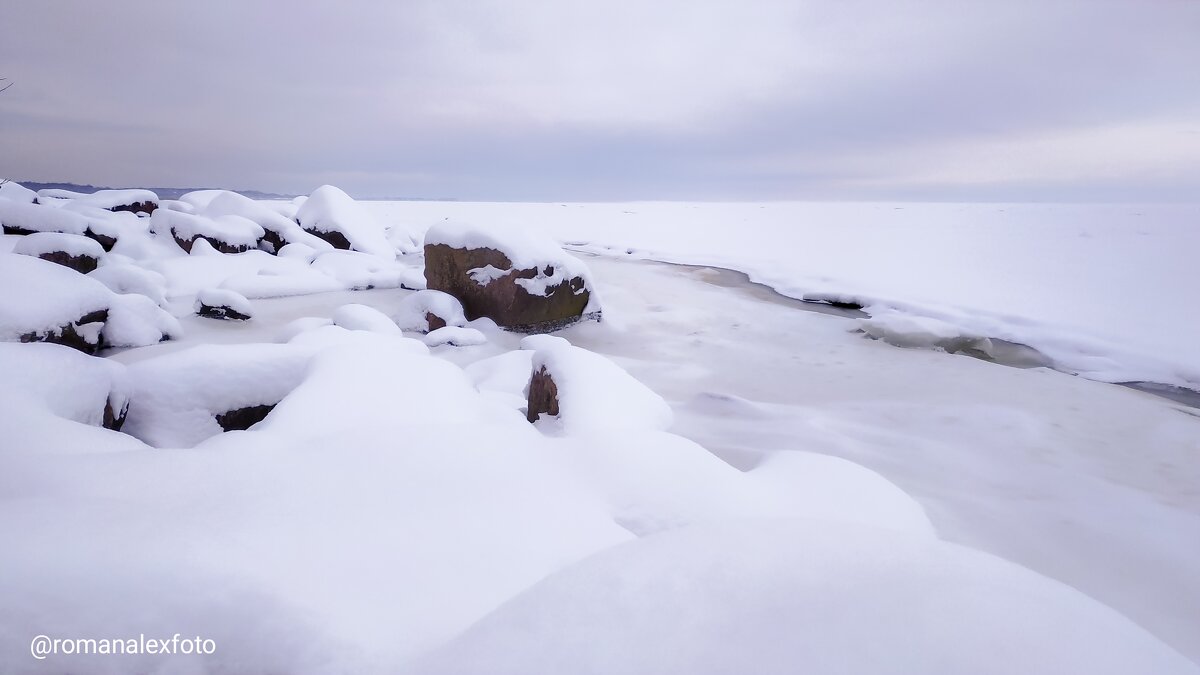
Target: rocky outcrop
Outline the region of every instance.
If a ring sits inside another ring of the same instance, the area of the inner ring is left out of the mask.
[[[548,332],[571,324],[583,318],[592,296],[584,276],[567,274],[553,264],[524,268],[515,268],[509,256],[494,248],[459,248],[441,243],[426,243],[425,248],[425,277],[428,288],[443,291],[459,299],[469,320],[487,316],[502,327],[518,332]]]
[[[543,366],[534,372],[528,385],[527,404],[527,420],[532,423],[537,421],[541,414],[559,416],[559,406],[557,385],[545,367]]]

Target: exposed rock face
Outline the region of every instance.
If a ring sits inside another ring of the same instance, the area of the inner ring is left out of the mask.
[[[94,271],[99,266],[99,259],[88,255],[71,255],[64,251],[44,252],[36,257],[70,268],[84,274]]]
[[[88,354],[93,354],[102,346],[100,337],[104,322],[108,320],[108,309],[94,311],[84,315],[73,322],[49,331],[41,333],[33,332],[20,335],[20,341],[24,343],[35,342],[44,342],[71,347]]]
[[[114,237],[97,233],[90,227],[84,231],[84,236],[85,236],[99,243],[106,252],[110,252],[118,240]]]
[[[528,387],[527,408],[527,420],[532,423],[536,421],[542,413],[553,416],[559,416],[559,406],[557,386],[544,365],[533,373]]]
[[[128,400],[124,401],[119,408],[114,409],[111,397],[106,403],[103,413],[102,427],[119,432],[123,425],[128,411]]]
[[[264,419],[272,411],[276,404],[251,406],[228,411],[214,416],[216,421],[223,431],[246,430]]]
[[[172,235],[177,244],[186,252],[190,253],[196,240],[203,239],[209,243],[214,249],[222,253],[229,254],[243,253],[252,247],[244,245],[238,245],[229,243],[217,238],[198,234],[188,238],[181,237],[179,233],[172,229]]]
[[[322,231],[312,228],[305,228],[305,231],[331,244],[335,249],[346,250],[351,250],[351,243],[343,233],[338,231]]]
[[[152,214],[158,207],[157,202],[147,201],[129,203],[111,207],[107,210],[114,212],[126,212]]]
[[[231,307],[224,305],[210,305],[200,302],[195,314],[207,318],[223,320],[245,321],[252,317]]]
[[[425,317],[428,326],[427,330],[430,332],[445,327],[447,324],[446,320],[432,312],[426,312]]]
[[[446,292],[459,299],[469,320],[485,316],[494,320],[498,325],[513,331],[533,333],[553,331],[582,319],[589,302],[590,294],[582,277],[564,278],[559,284],[545,286],[546,295],[531,294],[519,281],[554,276],[555,270],[551,265],[545,268],[513,269],[509,257],[502,252],[491,248],[454,248],[445,244],[425,244],[425,276],[428,288]],[[470,272],[490,267],[502,273],[482,281]]]

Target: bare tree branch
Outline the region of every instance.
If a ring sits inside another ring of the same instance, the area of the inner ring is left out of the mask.
[[[4,87],[0,87],[0,92],[2,92],[6,90],[15,84],[15,82],[9,82],[8,84],[3,86]],[[9,78],[0,78],[0,82],[6,81]]]

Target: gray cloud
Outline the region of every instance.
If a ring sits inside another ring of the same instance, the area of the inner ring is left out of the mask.
[[[1200,185],[1200,3],[1188,0],[957,2],[608,2],[436,1],[284,4],[280,2],[191,3],[138,0],[112,6],[81,2],[11,3],[0,22],[0,74],[18,82],[0,97],[0,176],[117,185],[210,185],[301,193],[331,181],[360,196],[453,196],[466,199],[1133,199],[1196,199]]]

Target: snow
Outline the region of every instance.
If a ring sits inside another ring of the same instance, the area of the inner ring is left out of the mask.
[[[103,284],[115,293],[122,294],[132,293],[146,296],[160,306],[166,306],[165,286],[167,281],[163,275],[128,262],[121,261],[115,262],[103,261],[101,266],[87,275]]]
[[[256,223],[244,217],[235,215],[226,215],[213,218],[164,209],[158,209],[151,216],[152,227],[156,233],[167,235],[173,232],[182,240],[186,241],[198,237],[208,237],[235,247],[254,248],[265,233],[263,228]]]
[[[90,356],[66,346],[43,343],[19,344],[0,342],[0,368],[4,373],[6,386],[0,390],[0,406],[19,406],[37,414],[45,413],[81,424],[99,426],[102,422],[105,405],[110,402],[115,412],[121,410],[128,403],[129,385],[124,365],[109,360]],[[33,450],[6,436],[6,449],[14,451]]]
[[[458,299],[444,292],[435,290],[420,290],[405,297],[393,315],[396,324],[405,331],[427,332],[429,327],[426,315],[431,313],[444,320],[447,326],[464,326],[466,322],[464,311]]]
[[[487,286],[490,282],[507,275],[513,271],[512,268],[505,270],[501,270],[489,264],[480,268],[475,268],[468,270],[468,274],[474,283],[481,286]]]
[[[38,232],[22,237],[13,248],[14,253],[38,257],[46,253],[63,252],[72,257],[83,256],[99,259],[103,258],[105,254],[103,247],[97,242],[91,239],[80,235],[48,232]]]
[[[382,218],[432,223],[431,232],[458,244],[482,244],[533,231],[579,250],[605,255],[736,269],[792,298],[813,294],[858,298],[873,312],[892,309],[953,324],[961,331],[1031,345],[1054,359],[1059,368],[1103,381],[1147,380],[1200,388],[1200,342],[1190,337],[1200,332],[1199,315],[1180,318],[1176,308],[1188,305],[1194,262],[1190,252],[1200,249],[1200,230],[1192,226],[1200,216],[1200,206],[1185,204],[1133,204],[711,203],[657,202],[590,204],[523,204],[448,202],[371,202],[366,205]],[[447,230],[446,221],[487,222],[488,232],[467,237],[464,230]]]
[[[137,294],[121,294],[111,296],[108,316],[101,333],[104,345],[108,347],[138,347],[152,345],[163,340],[180,337],[184,331],[177,319],[160,307],[150,298]]]
[[[877,530],[799,521],[737,521],[704,527],[693,527],[637,541],[593,557],[549,578],[504,606],[410,672],[431,673],[674,673],[693,675],[739,672],[768,673],[823,672],[870,673],[1195,673],[1195,667],[1127,619],[1065,585],[1053,582],[995,557],[928,539],[913,539]]]
[[[32,232],[57,232],[81,235],[89,228],[89,219],[77,213],[44,205],[7,200],[0,200],[0,225],[18,228]]]
[[[480,345],[487,342],[487,337],[480,331],[474,328],[447,325],[430,332],[422,337],[423,342],[429,346],[451,345],[459,347]]]
[[[394,321],[378,310],[362,304],[348,304],[337,308],[332,314],[332,323],[347,330],[354,330],[369,331],[386,334],[400,334],[401,332]]]
[[[114,298],[113,294],[99,282],[66,267],[37,258],[14,254],[1,254],[0,259],[0,288],[20,291],[0,293],[0,341],[14,341],[29,333],[44,334],[71,323],[92,312],[107,309]]]
[[[157,204],[158,196],[152,191],[140,189],[106,190],[99,190],[93,193],[83,193],[62,189],[44,189],[38,191],[38,196],[42,198],[59,199],[67,199],[98,208],[107,209],[139,203]]]
[[[217,308],[225,307],[246,317],[253,317],[254,313],[251,303],[245,296],[231,290],[218,288],[207,288],[197,292],[193,310],[199,312],[202,306]]]
[[[302,244],[319,251],[333,249],[329,243],[305,231],[293,220],[280,214],[261,203],[234,192],[220,191],[211,197],[197,213],[212,218],[219,218],[225,216],[237,216],[252,221],[264,229],[278,233],[286,245],[291,243]]]
[[[36,192],[18,183],[10,181],[0,182],[0,199],[5,199],[20,203],[33,203],[37,198]]]
[[[545,426],[571,435],[595,433],[617,430],[661,430],[669,427],[673,419],[672,411],[663,398],[638,381],[610,360],[587,350],[572,346],[559,344],[535,350],[531,364],[534,374],[544,368],[556,385],[560,414]]]
[[[400,263],[356,251],[334,250],[320,253],[312,260],[311,267],[331,277],[347,288],[424,288],[424,279],[422,273],[414,268]]]
[[[352,249],[391,260],[395,257],[396,251],[385,236],[384,229],[370,212],[340,189],[326,184],[314,191],[298,210],[295,217],[305,230],[320,232],[337,232],[345,236]]]

